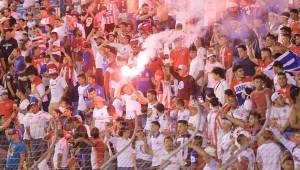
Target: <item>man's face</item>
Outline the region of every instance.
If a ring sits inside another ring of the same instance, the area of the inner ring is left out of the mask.
[[[257,90],[258,88],[259,90],[263,88],[263,81],[260,79],[256,79],[254,80],[254,84]]]
[[[270,58],[271,57],[271,53],[270,55],[269,51],[261,51],[261,56],[263,60],[267,58]]]
[[[295,44],[298,46],[300,46],[300,36],[299,35],[295,37]]]
[[[44,10],[39,11],[42,13],[40,14],[42,18],[47,16],[47,12],[48,11]]]
[[[181,123],[180,122],[177,126],[177,129],[179,134],[183,134],[187,133],[188,128],[185,124]]]
[[[142,7],[142,11],[145,15],[146,14],[148,13],[150,9],[149,6],[146,6]]]
[[[283,106],[284,106],[285,102],[285,100],[283,96],[281,94],[275,101],[278,105]]]
[[[7,9],[5,10],[4,11],[4,16],[6,17],[10,17],[10,13],[11,14]]]
[[[229,103],[231,107],[235,108],[239,105],[238,104],[236,97],[231,96],[229,97],[228,98],[228,103]]]
[[[284,24],[284,23],[288,22],[288,18],[286,17],[279,17],[279,22],[280,24]]]
[[[297,20],[298,16],[297,13],[291,12],[290,13],[290,18],[294,20]]]
[[[256,117],[252,115],[250,115],[249,118],[249,125],[252,126],[257,122]]]
[[[94,84],[96,82],[94,78],[92,77],[88,77],[88,83],[90,84]]]
[[[79,77],[78,76],[78,81],[80,85],[81,85],[85,84],[86,80],[85,78]]]
[[[152,123],[151,126],[151,132],[153,133],[157,133],[159,130],[159,126],[157,126],[157,125]]]
[[[293,160],[285,160],[282,164],[282,166],[283,170],[294,170],[294,164]]]
[[[238,53],[240,57],[245,57],[246,55],[246,51],[244,49],[240,48],[236,49],[238,50]]]
[[[244,77],[244,69],[242,68],[238,69],[236,72],[236,76],[239,77]]]
[[[150,93],[147,93],[147,100],[148,98],[149,102],[153,102],[154,100],[154,95]]]
[[[5,38],[8,39],[12,38],[11,37],[11,32],[9,31],[8,30],[5,34]]]
[[[273,39],[269,37],[267,37],[265,42],[265,46],[268,47],[272,47],[273,46],[275,42],[274,39]]]
[[[279,76],[278,77],[278,83],[280,87],[285,87],[287,84],[287,78],[285,76],[281,75]]]
[[[170,139],[166,139],[164,142],[164,146],[166,150],[172,150],[173,148],[173,141]]]

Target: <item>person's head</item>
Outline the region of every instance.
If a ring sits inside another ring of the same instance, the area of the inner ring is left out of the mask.
[[[280,24],[284,24],[288,23],[288,18],[289,20],[290,14],[288,12],[285,12],[281,13],[281,14],[279,18],[279,22]]]
[[[158,114],[163,114],[165,110],[165,108],[163,104],[161,103],[159,103],[155,105],[155,108]]]
[[[291,95],[290,95],[292,99],[295,104],[300,102],[300,88],[295,88],[295,89],[291,91]]]
[[[225,70],[219,67],[215,67],[211,72],[213,76],[214,80],[219,81],[222,79],[225,79]]]
[[[291,35],[289,34],[283,34],[281,37],[281,42],[280,43],[284,46],[288,48],[290,46],[291,42]]]
[[[259,125],[260,124],[261,116],[261,115],[256,112],[251,112],[251,114],[249,116],[249,124],[250,126]]]
[[[277,39],[273,34],[269,34],[266,36],[265,43],[265,47],[269,48],[275,45],[275,44],[277,40]]]
[[[137,130],[136,134],[137,140],[143,140],[146,136],[142,129],[138,129],[140,130]]]
[[[71,106],[67,106],[64,111],[63,114],[63,115],[67,117],[71,117],[73,113],[73,108]]]
[[[26,98],[26,92],[24,88],[19,87],[16,92],[16,96],[20,99],[22,99]]]
[[[99,138],[100,132],[98,128],[94,127],[91,129],[91,137],[95,139],[98,139]]]
[[[86,78],[85,74],[81,73],[83,74],[79,74],[77,77],[79,85],[85,85],[86,83]]]
[[[185,120],[181,120],[177,121],[177,128],[178,134],[182,135],[188,133],[188,122]]]
[[[282,161],[281,164],[282,170],[294,170],[294,161],[292,156],[287,156],[289,157],[285,157]]]
[[[126,120],[122,117],[117,117],[115,121],[115,125],[116,129],[120,129],[123,125],[125,121]]]
[[[271,59],[272,57],[272,53],[270,49],[268,48],[265,48],[261,49],[261,57],[263,60],[267,59]]]
[[[225,103],[228,103],[229,101],[229,97],[234,96],[234,94],[233,90],[229,89],[228,89],[224,91],[224,97]]]
[[[244,45],[240,45],[237,47],[238,53],[240,58],[244,58],[247,57],[247,47]]]
[[[255,77],[254,75],[253,82],[254,80],[254,85],[256,90],[259,91],[264,89],[265,81],[265,80],[264,76],[260,75],[256,75]]]
[[[195,58],[197,55],[197,50],[196,46],[192,45],[191,47],[190,45],[189,51],[191,58]]]
[[[274,138],[273,139],[273,135],[272,131],[268,130],[263,130],[262,135],[262,136],[264,140],[264,141],[273,140]]]
[[[245,72],[243,67],[240,65],[234,65],[232,70],[236,77],[239,78],[243,78],[245,76]]]
[[[95,75],[90,74],[90,76],[89,74],[87,80],[89,85],[95,85],[96,83],[96,79]]]
[[[220,104],[217,97],[214,97],[210,99],[209,102],[211,108],[216,108],[220,106]]]
[[[285,104],[285,100],[283,96],[283,95],[278,92],[274,92],[271,97],[271,100],[276,107],[283,107]]]
[[[27,70],[27,76],[30,81],[33,82],[38,74],[37,70],[31,67],[30,66]]]
[[[194,42],[194,46],[197,48],[202,47],[204,44],[204,40],[201,38],[199,37],[198,36]]]
[[[184,109],[185,105],[184,100],[182,99],[177,99],[176,104],[176,108],[179,109]]]
[[[133,93],[133,89],[132,88],[129,84],[125,84],[121,89],[121,93],[124,94],[132,95],[131,94]]]
[[[153,102],[157,101],[157,92],[153,89],[149,89],[151,90],[148,90],[147,94],[147,98],[150,103]]]
[[[248,143],[249,140],[250,139],[243,134],[239,134],[241,135],[238,135],[237,139],[238,145],[239,143],[242,147],[243,146]]]
[[[18,141],[20,140],[20,134],[18,129],[12,129],[8,130],[8,133],[7,133],[9,136],[10,140],[15,141],[13,142]]]
[[[291,9],[290,12],[290,18],[293,20],[297,21],[299,17],[299,14],[297,13],[299,13],[297,9]]]
[[[40,11],[40,15],[42,18],[46,18],[48,16],[48,12],[46,8],[41,8]]]
[[[49,67],[48,72],[50,79],[56,79],[58,76],[58,69],[55,67],[51,68],[50,69]]]
[[[10,8],[6,8],[5,10],[4,8],[3,15],[6,17],[11,17],[11,9]]]
[[[208,54],[207,58],[208,56],[208,62],[211,63],[215,63],[217,61],[217,57],[216,54],[210,53],[212,54]]]
[[[149,13],[150,9],[149,5],[145,3],[142,5],[142,12],[145,14]]]
[[[178,66],[178,68],[177,73],[178,71],[179,76],[184,77],[188,74],[188,67],[185,65],[182,64]]]
[[[4,100],[8,99],[8,90],[5,88],[1,86],[0,91],[0,100]]]
[[[115,59],[117,55],[117,51],[116,48],[110,46],[106,46],[106,51],[105,49],[106,54],[108,57],[108,63],[110,64],[116,61],[115,60]]]
[[[273,72],[276,74],[283,72],[283,68],[284,68],[282,63],[279,61],[274,61],[272,68]]]
[[[227,44],[228,42],[228,40],[227,36],[223,35],[221,36],[220,37],[219,42],[220,46],[223,46]]]
[[[300,34],[295,34],[294,37],[294,43],[296,46],[300,46]]]
[[[58,35],[57,32],[51,32],[50,34],[50,38],[54,41],[56,41],[58,39]]]
[[[152,121],[151,124],[151,132],[154,133],[158,133],[160,128],[160,123],[157,121]]]
[[[35,46],[32,50],[33,54],[33,56],[35,56],[39,57],[41,53],[41,52],[40,48],[36,47]]]
[[[233,108],[237,108],[238,107],[238,103],[237,99],[235,95],[230,95],[232,96],[228,96],[228,104]]]
[[[168,136],[164,138],[164,147],[166,151],[172,151],[174,147],[174,142],[172,137],[170,136]]]
[[[174,44],[175,48],[181,48],[183,45],[183,40],[180,36],[178,39],[177,37],[174,41]]]
[[[80,125],[75,129],[74,134],[74,138],[76,139],[81,137],[82,138],[88,139],[88,135],[86,127],[84,125]]]
[[[12,30],[10,29],[5,29],[4,32],[5,39],[7,39],[7,40],[11,38],[12,36]]]
[[[95,106],[95,107],[99,109],[104,107],[105,105],[105,101],[102,97],[98,96],[97,96],[93,98],[93,102]]]
[[[283,88],[284,87],[287,85],[287,77],[285,73],[282,72],[277,74],[278,80],[277,81],[279,86]]]

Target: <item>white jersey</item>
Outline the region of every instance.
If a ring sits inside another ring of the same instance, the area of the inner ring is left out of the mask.
[[[248,162],[248,170],[255,170],[255,156],[254,151],[250,148],[248,148],[244,150],[238,155],[238,160],[239,162],[243,160],[244,159],[246,159]]]
[[[81,111],[85,111],[87,108],[87,104],[85,100],[84,101],[84,97],[88,97],[83,95],[85,94],[84,93],[86,89],[88,86],[88,85],[84,86],[79,86],[78,89],[78,96],[79,94],[78,103],[78,110]]]
[[[262,170],[281,170],[280,161],[282,154],[281,148],[275,143],[273,142],[268,142],[270,143],[266,143],[259,146],[257,150],[257,156],[256,161],[261,164],[262,164]]]
[[[288,121],[290,113],[291,107],[287,105],[283,106],[285,107],[278,107],[272,106],[270,109],[270,118],[276,120],[277,124],[281,127],[284,127]]]

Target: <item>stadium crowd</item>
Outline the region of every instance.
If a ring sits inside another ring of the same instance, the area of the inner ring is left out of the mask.
[[[58,6],[53,6],[52,1],[39,1],[3,0],[0,19],[0,57],[1,61],[0,112],[0,169],[15,170],[29,169],[34,165],[33,169],[46,170],[50,169],[63,170],[71,169],[96,170],[128,144],[131,144],[104,169],[119,170],[137,170],[158,169],[165,161],[169,161],[164,170],[216,170],[226,165],[225,169],[248,170],[300,170],[300,26],[300,8],[296,6],[282,9],[281,5],[285,0],[238,0],[226,2],[226,8],[217,20],[202,28],[203,32],[193,39],[193,43],[188,45],[184,42],[188,37],[187,25],[198,25],[200,18],[192,18],[189,22],[180,23],[173,14],[166,12],[166,3],[161,0],[140,0],[134,11],[126,0],[75,0],[57,1]],[[135,68],[140,63],[139,52],[145,50],[143,44],[148,37],[167,30],[172,30],[180,36],[170,43],[156,42],[160,48],[137,76],[125,76],[123,66]],[[174,149],[182,147],[176,154],[171,155]]]

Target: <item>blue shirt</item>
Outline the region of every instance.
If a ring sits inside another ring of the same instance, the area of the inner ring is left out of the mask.
[[[237,61],[235,65],[241,65],[243,67],[245,74],[245,76],[253,76],[255,73],[255,68],[257,65],[250,60],[248,56],[247,58],[241,59],[240,57]]]
[[[24,70],[26,66],[25,64],[25,60],[23,56],[21,56],[17,57],[14,61],[14,68],[17,70],[14,70],[18,73]]]
[[[24,144],[20,141],[16,141],[18,142],[10,142],[9,149],[7,155],[6,164],[6,168],[8,168],[17,169],[19,165],[20,161],[20,156],[21,154],[25,154],[25,148]]]

